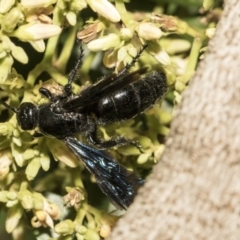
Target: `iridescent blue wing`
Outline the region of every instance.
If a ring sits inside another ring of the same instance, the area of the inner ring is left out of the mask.
[[[138,189],[144,182],[144,181],[132,172],[127,170],[113,159],[107,155],[103,151],[93,148],[82,143],[77,140],[78,139],[68,137],[64,140],[67,145],[74,153],[77,157],[81,159],[86,167],[95,178],[100,188],[104,194],[106,194],[110,201],[118,208],[126,209],[132,202],[135,196]]]

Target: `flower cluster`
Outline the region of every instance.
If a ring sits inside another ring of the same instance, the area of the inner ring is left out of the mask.
[[[50,202],[39,193],[27,190],[24,186],[18,192],[12,191],[0,191],[0,202],[4,203],[9,209],[7,213],[6,227],[7,233],[11,233],[15,231],[20,227],[24,227],[19,224],[24,215],[24,211],[32,211],[34,216],[32,217],[31,222],[32,226],[36,228],[41,226],[53,228],[54,226],[54,220],[60,219],[60,213],[59,209],[55,204]]]
[[[143,118],[122,123],[121,126],[99,127],[99,133],[105,140],[114,135],[126,135],[130,138],[138,140],[142,147],[141,152],[133,146],[122,147],[114,152],[115,158],[130,169],[140,169],[149,170],[161,156],[164,150],[165,138],[168,133],[175,104],[181,101],[181,93],[187,86],[189,80],[195,70],[199,57],[203,58],[207,40],[213,37],[217,23],[223,11],[219,8],[211,9],[212,0],[203,0],[203,8],[199,9],[199,1],[195,1],[193,8],[183,1],[181,7],[189,8],[189,18],[183,19],[177,17],[175,3],[166,9],[162,6],[156,4],[153,13],[128,11],[125,6],[126,1],[94,0],[1,0],[0,5],[0,101],[4,101],[15,109],[23,102],[31,102],[37,105],[47,102],[39,93],[39,88],[43,86],[54,94],[62,94],[63,88],[58,85],[64,86],[67,81],[67,72],[69,60],[71,56],[75,57],[73,53],[76,37],[82,41],[85,53],[80,79],[84,89],[91,80],[89,71],[95,69],[104,72],[101,67],[95,65],[98,58],[97,52],[104,51],[103,58],[103,64],[108,68],[113,68],[116,73],[122,70],[138,53],[144,43],[148,45],[137,64],[141,67],[148,66],[149,70],[156,69],[165,72],[170,90],[167,96],[167,101],[163,101],[163,110],[157,104]],[[42,227],[49,228],[49,239],[57,234],[56,239],[63,239],[96,240],[108,237],[118,217],[94,208],[88,204],[94,197],[90,196],[93,192],[85,190],[85,184],[90,188],[95,184],[94,179],[86,173],[85,168],[71,151],[60,140],[45,138],[33,138],[33,132],[25,132],[21,130],[16,121],[16,116],[9,111],[1,103],[0,108],[0,184],[1,188],[0,195],[1,209],[7,213],[5,223],[7,232],[12,234],[12,239],[26,239],[25,235],[28,231],[36,235],[35,228]],[[111,204],[101,197],[97,198],[99,203],[98,207],[110,211],[112,208]],[[15,60],[25,65],[29,65],[30,71],[26,74],[25,70],[12,68]],[[198,21],[190,14],[194,9],[201,12],[203,17]],[[35,61],[37,53],[43,53],[41,62],[35,62],[33,70],[31,64]],[[60,200],[52,200],[44,193],[55,194]],[[81,88],[76,80],[74,84],[74,91],[79,92]],[[32,47],[31,51],[24,47],[28,44]],[[41,237],[45,234],[39,230]],[[170,13],[174,16],[165,15]]]

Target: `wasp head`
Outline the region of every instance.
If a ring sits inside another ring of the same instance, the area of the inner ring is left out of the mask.
[[[16,115],[18,123],[23,130],[30,130],[34,129],[37,125],[38,121],[38,117],[37,116],[38,110],[36,106],[33,103],[28,102],[22,103],[18,109],[17,108]]]

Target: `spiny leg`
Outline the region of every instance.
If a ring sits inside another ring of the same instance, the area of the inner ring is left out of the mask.
[[[79,46],[79,54],[75,64],[73,68],[69,74],[68,77],[68,83],[65,85],[64,90],[67,96],[71,95],[72,93],[72,82],[74,81],[76,74],[80,68],[82,64],[83,52],[83,50],[82,45],[80,40],[77,40],[77,42]]]
[[[89,125],[89,130],[90,130],[87,135],[87,137],[90,143],[98,147],[99,148],[105,149],[115,147],[115,146],[117,147],[129,145],[132,145],[138,148],[141,153],[141,147],[138,143],[138,142],[119,136],[115,138],[108,140],[99,139],[97,135],[97,131],[96,124],[97,123],[93,122]]]
[[[146,43],[145,43],[140,50],[136,56],[132,59],[131,63],[127,64],[124,68],[124,69],[119,72],[118,76],[121,75],[128,73],[128,72],[132,66],[136,63],[139,58],[144,50],[147,48],[148,44]]]

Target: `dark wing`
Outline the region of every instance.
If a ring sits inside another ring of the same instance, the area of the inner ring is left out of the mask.
[[[95,178],[102,192],[106,194],[109,199],[117,208],[126,209],[132,202],[135,196],[138,189],[144,182],[144,181],[133,173],[134,172],[129,171],[119,164],[113,159],[108,156],[103,152],[99,150],[86,145],[80,142],[74,138],[66,138],[65,142],[69,148],[73,151],[76,156],[82,160],[86,167]]]
[[[79,112],[82,108],[86,108],[88,104],[89,105],[94,104],[92,103],[96,102],[105,96],[110,94],[115,91],[139,79],[142,74],[146,73],[147,69],[148,68],[143,68],[134,72],[126,74],[120,75],[111,75],[107,77],[93,85],[90,86],[85,89],[75,98],[70,100],[65,103],[64,103],[62,107],[66,110],[70,110],[72,111],[77,109]]]

